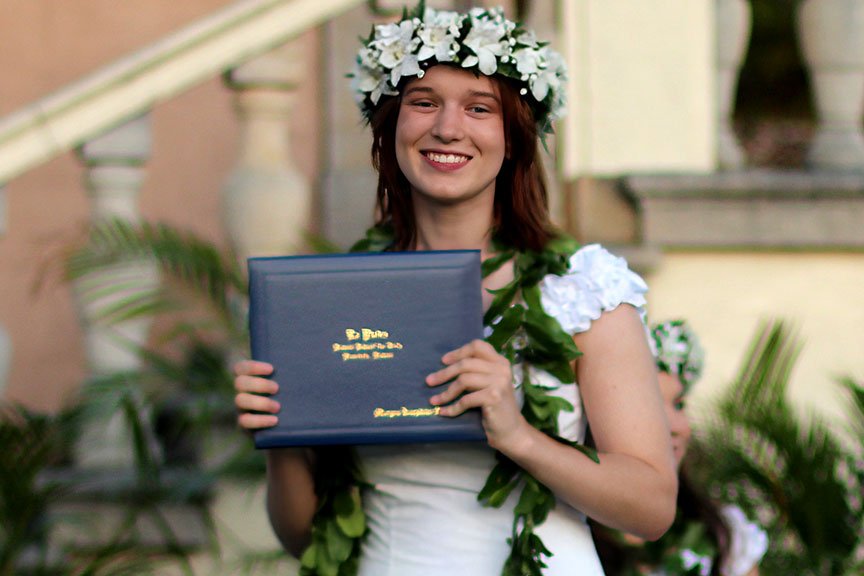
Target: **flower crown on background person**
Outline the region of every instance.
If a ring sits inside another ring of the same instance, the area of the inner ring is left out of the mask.
[[[425,7],[422,0],[412,12],[405,10],[400,22],[375,25],[358,53],[351,77],[351,87],[360,110],[366,120],[370,120],[382,95],[396,96],[401,79],[408,77],[422,78],[427,68],[440,63],[446,63],[489,76],[496,74],[516,80],[520,87],[520,93],[532,106],[540,135],[552,132],[552,122],[563,116],[566,105],[566,66],[561,55],[537,40],[533,32],[506,18],[502,8],[474,8],[466,13],[443,11]]]
[[[697,336],[690,328],[684,320],[673,320],[653,325],[651,333],[657,352],[657,365],[660,370],[676,376],[681,380],[685,394],[689,391],[690,387],[701,377],[704,364],[704,351]]]

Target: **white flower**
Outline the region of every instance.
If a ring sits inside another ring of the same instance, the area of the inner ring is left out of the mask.
[[[522,31],[519,36],[514,39],[519,44],[537,49],[538,45],[536,35],[533,31]]]
[[[470,67],[479,64],[480,71],[486,75],[493,75],[497,70],[498,57],[505,55],[505,51],[509,49],[509,43],[505,40],[501,42],[507,31],[505,26],[501,23],[484,19],[478,19],[472,11],[471,24],[471,29],[463,44],[472,50],[476,54],[465,59],[462,67]]]
[[[546,46],[537,51],[536,59],[538,71],[529,80],[532,93],[536,100],[542,102],[548,94],[550,89],[556,92],[561,88],[561,81],[558,68],[549,65],[550,51]]]
[[[403,21],[397,24],[377,25],[376,30],[376,38],[372,43],[380,52],[380,64],[384,67],[390,69],[390,82],[393,87],[397,86],[402,76],[415,76],[421,71],[415,51],[421,40],[413,36],[419,22],[412,19]]]
[[[531,48],[518,49],[513,52],[512,56],[516,64],[517,70],[526,78],[532,74],[536,74],[540,69],[540,65],[542,61],[541,55],[539,51]]]
[[[662,369],[673,375],[679,376],[686,390],[701,376],[704,363],[704,352],[697,336],[686,323],[680,320],[674,320],[655,325],[652,329],[653,339],[656,345],[657,359]]]
[[[563,87],[566,71],[559,55],[546,47],[540,47],[533,32],[517,28],[517,24],[507,19],[502,8],[487,9],[475,8],[464,14],[427,8],[421,15],[417,13],[397,23],[374,26],[372,38],[361,47],[352,77],[351,86],[362,112],[369,119],[373,109],[369,104],[377,105],[382,95],[395,95],[402,77],[422,77],[427,63],[460,62],[463,68],[472,69],[486,75],[503,74],[520,82],[519,93],[539,103],[537,121],[541,134],[547,132],[551,121],[561,117],[566,102]]]
[[[457,37],[459,36],[462,18],[457,12],[439,11],[427,8],[424,15],[423,24],[418,34],[423,43],[420,48],[417,57],[419,61],[424,61],[434,56],[438,62],[448,62],[453,60],[459,48]]]
[[[688,571],[698,566],[700,576],[709,576],[713,563],[712,559],[708,556],[701,555],[689,549],[685,549],[680,552],[680,555],[684,569]]]

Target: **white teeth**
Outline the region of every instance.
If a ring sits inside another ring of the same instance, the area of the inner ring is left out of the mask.
[[[468,157],[464,156],[451,154],[444,154],[428,153],[427,156],[433,161],[438,163],[451,164],[461,163],[466,161]]]

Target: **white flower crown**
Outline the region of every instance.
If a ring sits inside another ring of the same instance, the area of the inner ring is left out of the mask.
[[[438,63],[450,63],[489,76],[497,74],[516,80],[521,84],[520,94],[529,98],[541,135],[552,132],[552,122],[563,115],[566,105],[566,67],[562,57],[545,44],[537,41],[534,33],[505,18],[502,8],[475,8],[466,13],[428,9],[422,1],[412,13],[404,12],[402,20],[397,23],[376,25],[358,53],[351,77],[351,87],[360,110],[366,119],[370,119],[382,95],[398,95],[399,82],[406,77],[422,77],[426,69]]]
[[[704,364],[704,351],[697,336],[683,320],[673,320],[654,325],[651,332],[657,350],[657,364],[659,369],[673,375],[678,376],[681,381],[686,394],[692,385],[701,377]]]

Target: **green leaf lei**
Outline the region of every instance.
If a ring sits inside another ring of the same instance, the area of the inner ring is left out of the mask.
[[[509,284],[493,292],[494,298],[484,317],[484,323],[493,330],[486,340],[516,368],[522,371],[523,415],[531,425],[558,441],[577,448],[598,463],[596,451],[560,437],[558,431],[558,416],[563,411],[572,411],[573,407],[567,400],[547,394],[548,389],[534,384],[530,378],[529,365],[549,372],[563,384],[575,384],[575,378],[571,364],[580,354],[571,337],[542,309],[539,284],[547,274],[564,275],[568,270],[569,258],[578,247],[577,241],[565,236],[558,236],[549,242],[542,252],[519,252],[495,242],[496,255],[482,264],[483,277],[488,276],[512,259],[514,266],[514,278]],[[313,522],[311,543],[301,558],[300,576],[350,576],[356,574],[360,547],[366,528],[359,488],[368,485],[363,481],[354,451],[347,446],[317,450],[316,491],[319,499],[318,508]],[[544,558],[552,555],[535,532],[555,506],[555,496],[550,490],[501,453],[496,453],[497,462],[477,498],[486,506],[501,507],[517,487],[521,486],[521,494],[515,507],[512,535],[508,540],[511,550],[501,576],[540,576],[545,565]],[[392,231],[385,227],[373,227],[351,250],[355,252],[385,251],[393,244]]]

